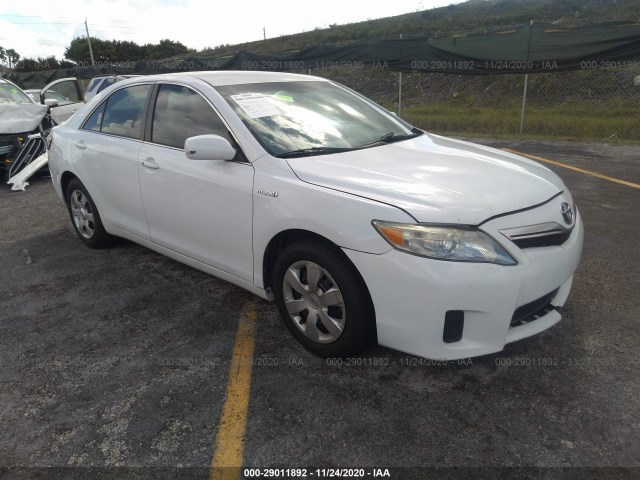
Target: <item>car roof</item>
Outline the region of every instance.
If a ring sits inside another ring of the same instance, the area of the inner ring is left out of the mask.
[[[91,78],[91,80],[97,79],[112,78],[116,77],[125,78],[139,77],[143,75],[137,74],[100,74]]]
[[[145,76],[145,80],[183,80],[186,78],[198,79],[208,83],[213,86],[217,86],[256,83],[299,81],[322,81],[325,79],[311,76],[298,74],[277,72],[245,71],[194,71],[190,72],[184,72]],[[134,82],[134,79],[129,79],[128,83]]]

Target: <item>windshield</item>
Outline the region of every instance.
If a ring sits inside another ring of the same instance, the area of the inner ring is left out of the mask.
[[[314,155],[359,149],[411,138],[422,133],[381,108],[346,89],[325,81],[299,81],[295,82],[276,82],[221,86],[215,88],[239,116],[254,136],[270,154],[281,157]]]
[[[29,97],[17,87],[11,84],[2,82],[4,83],[0,83],[0,103],[33,103]]]

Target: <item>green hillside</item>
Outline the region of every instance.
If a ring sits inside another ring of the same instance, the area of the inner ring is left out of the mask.
[[[571,27],[616,21],[640,22],[640,2],[636,0],[470,0],[463,3],[390,17],[343,25],[334,25],[329,28],[234,45],[224,45],[202,52],[208,54],[232,55],[242,50],[259,53],[270,53],[299,50],[309,45],[326,44],[340,45],[363,40],[400,36],[426,37],[447,36],[489,30],[528,23],[532,19],[537,22],[554,22],[565,27]]]

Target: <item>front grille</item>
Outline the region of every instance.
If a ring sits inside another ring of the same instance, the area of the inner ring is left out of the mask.
[[[561,245],[570,237],[572,230],[564,227],[555,222],[547,223],[515,228],[501,230],[499,231],[520,248],[527,248],[553,246]]]
[[[20,138],[23,134],[9,134],[7,135],[0,135],[0,156],[7,157],[14,155],[20,149],[21,145]]]
[[[9,145],[4,145],[0,144],[0,155],[8,155],[14,152],[14,148],[13,144]]]
[[[557,289],[540,298],[520,307],[515,310],[510,323],[510,327],[517,327],[529,323],[538,319],[555,309],[551,302],[559,290]]]

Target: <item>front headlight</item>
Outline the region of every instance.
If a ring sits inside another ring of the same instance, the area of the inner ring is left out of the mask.
[[[399,223],[374,220],[372,223],[376,229],[394,248],[421,256],[443,260],[485,263],[493,263],[503,265],[513,265],[517,263],[502,246],[491,237],[480,230],[470,227],[457,227]]]

